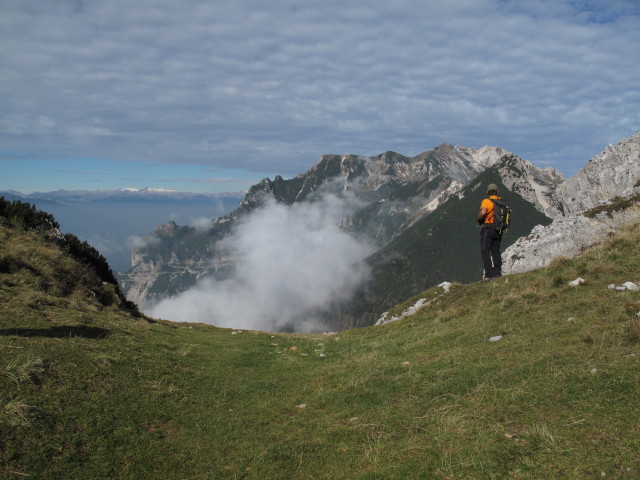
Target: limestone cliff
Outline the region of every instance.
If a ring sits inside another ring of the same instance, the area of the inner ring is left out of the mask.
[[[592,218],[579,214],[571,215],[555,219],[553,223],[547,226],[540,225],[534,228],[530,235],[520,238],[503,253],[503,274],[521,273],[547,266],[555,258],[576,256],[587,248],[600,243],[606,236],[625,226],[640,222],[640,208],[636,205],[619,212],[601,213]]]
[[[562,213],[551,225],[534,227],[530,235],[520,238],[503,253],[503,274],[524,272],[548,265],[554,258],[575,256],[585,249],[599,242],[608,234],[627,225],[640,222],[640,137],[639,132],[629,138],[621,140],[617,145],[608,147],[600,154],[592,159],[575,175],[564,182],[557,188],[556,199]]]
[[[579,214],[589,209],[607,202],[617,196],[626,197],[633,194],[640,179],[640,131],[627,139],[620,140],[618,144],[607,146],[604,151],[592,159],[575,175],[558,187],[557,196],[565,215]]]

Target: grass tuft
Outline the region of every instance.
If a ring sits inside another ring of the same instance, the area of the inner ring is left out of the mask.
[[[32,426],[32,421],[34,417],[33,411],[33,407],[29,406],[18,399],[14,399],[5,404],[1,412],[2,414],[1,423],[13,428],[27,428]]]
[[[18,387],[24,383],[31,383],[37,385],[42,383],[48,367],[48,362],[41,358],[33,358],[20,363],[19,359],[15,359],[5,367],[3,374],[15,382]]]
[[[626,339],[627,342],[632,345],[638,344],[640,341],[640,319],[633,319],[631,322],[627,332]]]
[[[525,428],[519,437],[524,443],[526,448],[532,453],[538,451],[546,451],[550,453],[557,454],[562,452],[560,447],[558,438],[552,433],[547,424],[534,424]]]
[[[631,208],[640,204],[640,194],[635,194],[625,198],[619,197],[615,197],[607,204],[592,208],[583,213],[583,215],[589,218],[593,218],[597,215],[603,213],[607,215],[610,219],[612,217],[614,212],[624,211],[625,210]]]

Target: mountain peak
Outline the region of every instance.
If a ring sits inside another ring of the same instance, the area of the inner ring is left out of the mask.
[[[476,148],[460,146],[456,146],[455,149],[467,156],[480,168],[483,169],[491,167],[496,164],[506,155],[513,155],[512,153],[500,147],[492,146],[484,146],[480,148]]]
[[[141,193],[177,193],[178,191],[174,189],[155,188],[153,187],[146,187],[138,191]]]

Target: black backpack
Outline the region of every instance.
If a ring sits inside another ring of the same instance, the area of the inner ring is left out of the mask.
[[[494,227],[496,231],[500,234],[506,233],[510,224],[511,216],[511,209],[509,205],[507,200],[503,199],[490,199],[494,205]]]

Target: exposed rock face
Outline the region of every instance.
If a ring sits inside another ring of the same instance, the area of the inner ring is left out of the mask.
[[[573,215],[555,219],[553,223],[547,226],[538,226],[533,229],[530,235],[519,239],[503,253],[503,274],[522,273],[546,266],[555,258],[576,256],[586,249],[601,242],[607,235],[627,225],[640,222],[640,208],[636,206],[620,212],[612,212],[610,216],[605,213],[601,213],[593,218],[589,218],[583,215]]]
[[[118,275],[119,284],[128,299],[143,307],[147,304],[177,293],[192,285],[201,278],[211,276],[222,280],[228,278],[234,267],[234,260],[223,249],[219,249],[216,258],[212,260],[213,250],[208,240],[200,241],[196,229],[177,225],[172,221],[166,224],[156,227],[153,232],[145,237],[147,245],[132,250],[132,269]],[[176,248],[176,244],[185,246],[183,250]],[[225,222],[220,220],[220,225],[225,226]]]
[[[554,258],[576,256],[585,249],[600,242],[609,233],[623,227],[640,221],[640,209],[637,204],[640,191],[640,131],[628,139],[621,140],[616,146],[609,146],[602,153],[591,160],[577,173],[558,187],[556,195],[558,204],[564,216],[555,218],[554,222],[547,226],[539,226],[534,228],[529,236],[520,238],[503,253],[503,273],[521,273],[548,265]],[[612,208],[607,212],[586,216],[588,210],[608,203],[617,198],[628,198],[626,208],[616,211]]]
[[[616,196],[627,197],[633,193],[640,179],[640,131],[630,138],[622,140],[615,146],[610,145],[601,153],[588,162],[582,169],[558,188],[557,195],[565,215],[578,214],[596,206],[607,202]]]
[[[541,212],[552,218],[556,218],[562,214],[562,208],[556,197],[556,190],[565,180],[564,176],[558,171],[550,167],[542,170],[525,160],[513,155],[507,155],[498,163],[501,180],[509,190],[518,194],[531,203]]]

